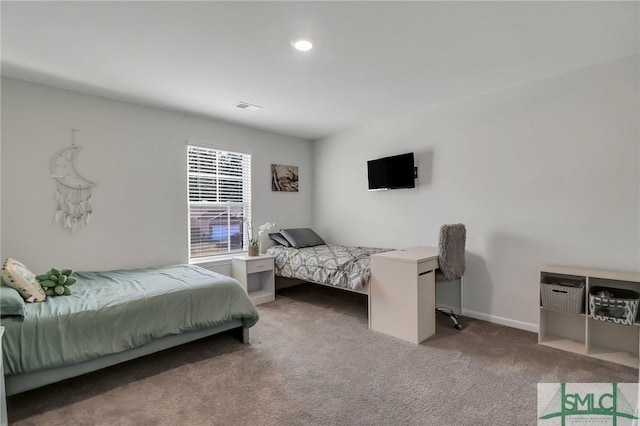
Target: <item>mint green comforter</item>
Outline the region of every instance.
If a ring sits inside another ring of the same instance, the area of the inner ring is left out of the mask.
[[[137,347],[164,336],[203,329],[233,320],[239,320],[246,329],[258,322],[258,313],[245,291],[236,280],[193,265],[181,265],[169,267],[143,270],[127,270],[103,272],[80,272],[74,274],[78,281],[71,288],[73,295],[47,298],[45,302],[28,304],[24,322],[15,317],[3,318],[2,324],[5,328],[3,344],[5,374],[9,375],[74,364]]]

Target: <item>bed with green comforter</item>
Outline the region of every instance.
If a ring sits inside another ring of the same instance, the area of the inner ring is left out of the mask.
[[[12,377],[86,364],[95,360],[151,346],[156,340],[184,334],[198,336],[208,335],[207,330],[220,331],[235,328],[246,330],[258,322],[258,313],[246,292],[235,279],[192,265],[180,265],[164,268],[99,272],[80,272],[73,274],[77,279],[71,296],[51,297],[44,302],[27,304],[24,320],[13,317],[3,318],[2,324],[5,328],[3,343],[4,370],[8,384]],[[174,339],[178,344],[183,340]]]

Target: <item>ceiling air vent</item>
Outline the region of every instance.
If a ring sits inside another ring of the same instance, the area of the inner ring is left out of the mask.
[[[237,108],[245,110],[258,110],[263,108],[264,107],[260,106],[241,101],[234,105]]]

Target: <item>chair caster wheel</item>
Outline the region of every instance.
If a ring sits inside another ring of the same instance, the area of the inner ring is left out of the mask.
[[[455,329],[460,330],[462,329],[461,325],[459,324],[455,324],[454,327]]]

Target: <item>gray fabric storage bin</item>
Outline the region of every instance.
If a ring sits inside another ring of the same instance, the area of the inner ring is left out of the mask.
[[[541,284],[541,303],[543,308],[564,313],[581,314],[584,310],[585,284],[583,280],[550,277],[546,277]]]

